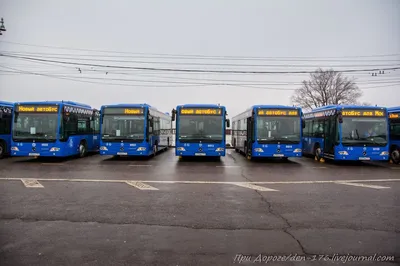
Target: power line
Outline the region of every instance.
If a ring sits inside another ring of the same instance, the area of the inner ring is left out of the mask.
[[[249,84],[242,84],[220,83],[196,83],[190,82],[192,83],[169,82],[161,81],[164,83],[180,84],[180,86],[176,85],[175,86],[145,85],[131,84],[110,83],[96,82],[83,80],[81,79],[101,80],[105,80],[100,78],[75,77],[63,76],[51,75],[33,72],[29,71],[25,71],[13,68],[2,66],[0,67],[13,70],[17,73],[29,74],[48,77],[61,79],[75,81],[79,82],[96,84],[109,85],[125,86],[136,87],[196,87],[201,86],[199,87],[214,86],[228,86],[248,88],[263,89],[269,90],[288,91],[293,91],[297,89],[291,88],[277,88],[259,87],[264,84],[257,84],[253,85]],[[119,79],[108,79],[111,80],[124,81],[147,82],[161,82],[159,81],[145,81],[141,80]],[[399,83],[387,85],[372,87],[360,88],[363,89],[369,89],[387,87],[398,85],[400,85],[400,80]]]
[[[93,64],[73,62],[53,60],[44,59],[28,57],[20,56],[15,56],[0,54],[0,56],[12,58],[19,58],[34,61],[46,62],[63,64],[81,66],[86,66],[99,67],[121,69],[133,69],[140,70],[157,71],[180,72],[203,73],[214,73],[249,74],[298,74],[302,73],[306,74],[315,73],[315,71],[263,71],[225,70],[216,70],[194,69],[184,69],[168,68],[146,67],[121,66],[115,65],[109,65]],[[400,69],[400,67],[388,67],[384,68],[358,69],[350,69],[335,71],[334,72],[348,73],[353,72],[366,72],[384,70],[395,70]]]
[[[100,59],[93,59],[96,58],[123,58],[160,59],[170,59],[177,60],[175,59],[186,60],[200,60],[213,59],[224,60],[226,59],[210,58],[187,58],[185,57],[181,58],[173,57],[169,57],[134,55],[107,55],[91,54],[93,55],[85,54],[78,54],[56,53],[51,53],[29,52],[7,51],[1,51],[4,53],[21,56],[40,56],[50,58],[60,58],[57,56],[68,57],[63,59],[75,59],[71,57],[85,57],[93,60],[100,61]],[[317,59],[313,58],[305,59],[292,58],[294,59],[286,58],[276,58],[267,58],[256,61],[273,61],[286,62],[290,61],[295,62],[332,62],[367,62],[399,62],[400,59],[371,59],[355,60],[336,59]],[[243,58],[239,60],[254,61],[254,59],[249,59]],[[80,58],[76,60],[84,60],[84,58]],[[181,62],[177,62],[183,64],[188,64]],[[255,65],[258,66],[263,66],[261,65]]]
[[[139,64],[177,65],[210,66],[238,67],[286,67],[305,67],[320,68],[318,67],[327,68],[350,67],[391,67],[400,66],[400,60],[397,60],[397,64],[393,64],[367,65],[328,65],[324,66],[318,65],[312,65],[296,64],[298,65],[290,64],[240,64],[218,63],[204,63],[188,62],[154,61],[149,61],[127,60],[104,59],[82,58],[71,57],[55,56],[48,56],[46,55],[41,58],[50,59],[59,59],[76,60],[80,61],[83,60],[87,61],[106,62],[132,63]],[[30,56],[29,54],[17,53],[19,54],[7,53],[2,52],[3,55],[16,56]],[[33,55],[34,56],[37,58],[37,56]]]
[[[311,59],[319,57],[303,57],[299,56],[293,57],[266,57],[244,56],[213,56],[194,54],[188,55],[190,54],[179,54],[157,53],[138,53],[126,52],[107,50],[100,50],[90,49],[76,48],[55,46],[41,45],[27,44],[16,42],[4,41],[0,41],[2,43],[14,44],[17,45],[35,47],[48,48],[64,50],[84,51],[88,52],[111,53],[119,54],[142,55],[165,56],[175,57],[198,58],[212,59],[210,58],[218,59],[251,60],[255,60],[262,59],[260,60],[271,59],[286,59],[290,58],[305,59]],[[400,54],[381,54],[377,55],[365,55],[347,56],[325,57],[324,58],[330,59],[339,58],[366,58],[381,57],[385,57],[400,56]]]

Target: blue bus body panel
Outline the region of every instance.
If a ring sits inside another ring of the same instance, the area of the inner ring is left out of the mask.
[[[114,156],[118,155],[127,156],[149,156],[154,154],[153,149],[153,145],[157,142],[159,143],[158,147],[157,152],[163,149],[168,148],[168,145],[162,144],[163,142],[160,137],[160,135],[149,135],[149,142],[144,141],[142,142],[124,141],[120,142],[114,141],[106,141],[101,138],[101,130],[100,132],[100,147],[106,147],[108,150],[100,150],[100,155],[109,156]],[[144,108],[144,114],[145,118],[144,123],[144,129],[147,130],[147,116],[148,112],[150,112],[149,108],[156,111],[160,112],[154,107],[146,103],[141,104],[141,103],[136,104],[128,103],[123,103],[119,104],[115,104],[105,105],[101,106],[101,112],[106,108]],[[169,138],[169,134],[167,134],[167,138]],[[171,137],[172,140],[172,134]]]
[[[10,155],[17,157],[33,156],[48,157],[64,157],[73,156],[79,154],[79,145],[81,141],[85,141],[87,146],[87,152],[98,152],[100,144],[100,135],[98,134],[70,135],[66,141],[60,141],[58,136],[59,134],[57,131],[57,140],[53,142],[30,141],[26,142],[16,141],[11,140],[12,147],[17,147],[18,151],[13,150]],[[57,119],[57,128],[59,128],[62,121],[62,117],[61,113],[64,105],[71,107],[82,108],[96,110],[89,105],[70,101],[42,101],[40,102],[15,102],[14,107],[19,104],[30,105],[58,105],[60,106]],[[50,149],[54,148],[54,150]]]
[[[5,143],[6,147],[5,155],[6,154],[10,154],[11,148],[11,134],[0,134],[0,141],[3,141]],[[9,107],[5,109],[12,108],[14,104],[12,102],[0,101],[0,107]]]
[[[179,113],[180,108],[222,108],[224,112],[224,118],[225,118],[226,109],[225,106],[214,104],[183,104],[185,105],[180,105],[176,107],[177,112],[176,119],[177,123],[176,124],[175,147],[175,155],[184,157],[187,156],[205,156],[218,157],[226,155],[226,124],[225,120],[226,119],[222,119],[223,127],[222,125],[223,131],[223,140],[218,143],[206,143],[208,142],[200,143],[184,143],[180,142],[178,137],[179,131],[178,127]],[[186,150],[183,151],[177,150],[182,147]],[[216,151],[219,147],[220,151]]]
[[[301,142],[298,144],[260,144],[256,142],[252,144],[252,157],[277,157],[275,158],[284,157],[288,157],[286,158],[295,157],[302,157],[302,146]],[[258,152],[254,151],[261,148],[262,152]]]
[[[100,153],[102,155],[113,156],[117,155],[132,156],[147,156],[151,155],[153,151],[151,145],[148,144],[150,143],[142,142],[137,143],[131,142],[109,142],[101,140],[101,142],[100,140],[101,146],[106,146],[108,150],[101,150]],[[137,150],[140,148],[145,148],[145,150]]]
[[[180,143],[178,140],[176,143],[176,147],[175,152],[176,156],[225,156],[225,144],[223,143]],[[184,151],[178,151],[177,147],[182,147],[186,150]],[[219,148],[223,149],[223,150],[219,152],[215,151]]]
[[[300,114],[299,120],[300,143],[280,144],[275,143],[261,144],[256,140],[251,144],[252,150],[251,157],[269,157],[273,158],[292,157],[302,157],[303,148],[302,141],[302,132],[301,123],[302,117]],[[249,111],[254,112],[254,117],[258,118],[257,109],[295,109],[302,113],[301,107],[296,107],[284,105],[252,105],[250,108],[234,117],[233,117],[232,121],[236,121],[234,119]],[[244,138],[246,140],[247,136],[238,136],[238,139]],[[257,120],[255,118],[254,127],[257,128]],[[241,145],[238,149],[243,152]],[[247,114],[246,118],[249,116]],[[253,134],[257,134],[256,132]]]
[[[389,150],[389,140],[387,145],[383,146],[345,146],[340,143],[334,146],[334,152],[333,157],[330,155],[324,154],[323,148],[324,146],[324,138],[318,137],[303,137],[303,154],[313,154],[314,150],[315,144],[318,143],[322,150],[321,156],[325,158],[332,159],[338,161],[386,161],[389,159],[389,155],[387,154]],[[313,109],[313,111],[306,114],[306,116],[310,114],[321,112],[328,114],[334,111],[340,111],[344,109],[385,109],[389,114],[389,109],[384,107],[374,106],[367,106],[345,105],[329,105]],[[340,139],[342,134],[342,130],[339,126],[339,133]],[[348,155],[344,155],[339,153],[347,152]],[[388,127],[389,129],[389,122]]]
[[[79,145],[82,140],[86,140],[87,144],[88,151],[94,152],[98,150],[98,141],[93,140],[94,136],[70,136],[66,142],[62,142],[58,140],[55,142],[44,143],[35,141],[35,142],[13,142],[13,146],[17,146],[19,151],[12,151],[12,156],[23,156],[21,157],[29,156],[52,157],[66,157],[75,155],[79,154]],[[58,151],[51,151],[52,148],[58,148]]]
[[[399,118],[396,118],[396,121],[399,121],[400,124],[400,106],[398,107],[394,107],[388,108],[388,113],[391,114],[399,114]],[[390,146],[388,146],[392,148],[394,147],[399,150],[400,150],[400,139],[396,140],[397,139],[390,138]]]

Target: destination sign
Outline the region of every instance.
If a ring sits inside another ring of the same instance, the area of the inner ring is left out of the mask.
[[[20,105],[18,106],[17,107],[17,112],[34,112],[51,113],[57,113],[58,111],[58,106],[43,106],[45,105],[35,106],[31,105],[27,106]]]
[[[218,108],[183,108],[180,110],[180,114],[183,115],[221,115],[222,113],[222,109]]]
[[[348,109],[343,109],[342,112],[342,116],[351,117],[384,117],[385,115],[385,111],[383,110],[366,110],[358,109],[354,110]]]
[[[123,115],[140,115],[144,114],[144,112],[143,108],[105,108],[103,112],[104,112],[104,114]]]
[[[257,115],[262,116],[299,116],[299,114],[298,110],[292,109],[259,109],[258,108]]]
[[[389,116],[390,119],[396,119],[400,118],[400,113],[390,113]]]

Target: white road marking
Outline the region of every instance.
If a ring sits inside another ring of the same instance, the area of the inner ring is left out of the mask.
[[[41,163],[41,165],[53,165],[57,166],[64,165],[64,163]]]
[[[391,167],[391,169],[396,170],[400,170],[400,167]]]
[[[25,187],[30,188],[44,188],[44,186],[39,183],[36,179],[21,179],[21,180],[25,186]]]
[[[224,165],[222,166],[215,166],[217,167],[224,168],[228,168],[233,167],[231,168],[240,167],[242,166],[227,165]]]
[[[128,181],[135,182],[149,183],[172,184],[230,184],[234,183],[263,184],[321,184],[342,182],[349,183],[355,183],[378,182],[400,182],[400,179],[376,179],[354,180],[321,180],[299,181],[264,181],[242,182],[214,181],[201,181],[177,180],[173,181],[165,180],[122,180],[114,179],[116,180],[100,179],[85,179],[63,178],[38,178],[34,180],[41,181],[55,181],[78,182],[93,182],[116,183],[124,183]],[[0,178],[0,180],[16,181],[20,181],[22,178]]]
[[[328,167],[311,167],[314,169],[326,169]]]
[[[144,183],[135,181],[126,181],[127,184],[137,188],[141,190],[160,190],[156,188]]]
[[[236,182],[232,182],[231,184],[242,187],[251,189],[261,191],[279,191],[277,190],[268,188],[256,185],[250,183]]]
[[[338,182],[335,183],[337,184],[348,185],[353,186],[369,188],[376,189],[390,189],[390,187],[381,186],[373,185],[369,185],[357,183]]]
[[[153,165],[139,165],[131,164],[127,166],[134,167],[150,167]]]

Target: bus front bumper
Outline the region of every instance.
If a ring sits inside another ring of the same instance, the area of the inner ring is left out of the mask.
[[[176,156],[190,156],[203,157],[207,156],[216,157],[224,156],[226,155],[225,150],[225,148],[218,148],[211,150],[200,151],[197,149],[190,150],[186,148],[182,147],[176,147],[175,152]]]

